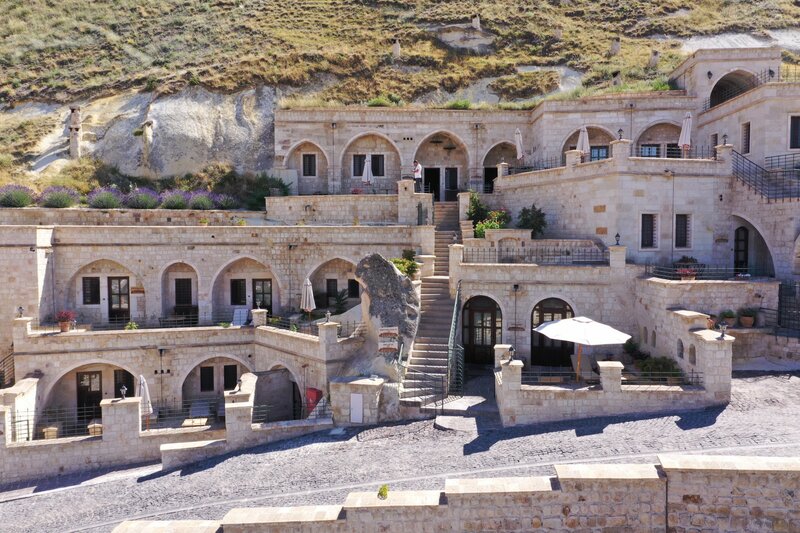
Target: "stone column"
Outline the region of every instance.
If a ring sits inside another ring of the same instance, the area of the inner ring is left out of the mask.
[[[719,332],[706,329],[691,332],[694,341],[697,367],[703,374],[703,381],[705,389],[713,401],[723,403],[730,401],[731,391],[732,356],[732,345],[735,338],[729,335],[725,335],[724,339],[720,339]]]
[[[521,373],[524,366],[523,362],[519,360],[513,360],[511,361],[503,361],[501,366],[503,389],[510,391],[519,391],[521,388]]]
[[[399,59],[401,56],[401,48],[400,41],[396,39],[392,47],[392,55],[394,59]]]
[[[318,327],[320,347],[320,356],[323,360],[327,360],[327,356],[338,343],[338,329],[339,323],[335,322],[328,322],[324,323],[320,323]]]
[[[125,399],[108,399],[102,400],[100,405],[102,413],[103,433],[102,438],[104,442],[108,441],[123,446],[136,446],[141,432],[141,399],[137,397],[129,397]]]
[[[415,201],[414,186],[414,180],[403,179],[397,182],[398,190],[397,200],[398,204],[397,208],[398,214],[397,223],[401,225],[417,225],[417,202]]]
[[[598,361],[597,364],[599,369],[601,385],[604,392],[621,392],[621,373],[624,366],[621,362],[615,361]]]
[[[507,176],[509,175],[509,166],[506,162],[501,162],[496,165],[497,171],[497,178]]]
[[[4,450],[12,442],[11,421],[11,414],[10,410],[2,405],[0,405],[0,450]],[[0,457],[2,457],[1,452]]]
[[[28,342],[28,338],[31,332],[31,324],[33,319],[30,317],[22,317],[20,318],[15,318],[13,322],[13,333],[12,335],[15,351],[23,351]]]
[[[416,260],[421,264],[420,269],[420,278],[424,278],[426,277],[433,276],[435,265],[435,255],[417,255]]]
[[[80,107],[72,107],[68,125],[69,135],[69,155],[71,159],[78,159],[81,157],[80,138],[81,120]]]
[[[510,350],[513,346],[509,344],[498,344],[494,346],[494,356],[495,368],[501,367],[501,363],[506,360],[510,358]]]
[[[619,245],[612,245],[608,247],[609,249],[610,266],[612,270],[624,270],[626,265],[626,247]]]
[[[583,154],[580,150],[569,150],[565,152],[566,162],[566,167],[573,167],[582,162],[582,158]]]
[[[460,192],[457,197],[458,199],[459,217],[459,221],[468,220],[467,215],[469,204],[470,192]]]
[[[449,258],[441,258],[441,260],[449,260],[449,285],[451,297],[455,298],[458,282],[461,278],[461,274],[460,272],[464,246],[460,244],[449,245]]]
[[[630,155],[630,147],[633,141],[626,139],[622,139],[620,140],[615,140],[610,143],[612,155],[611,157],[619,164],[627,161]]]
[[[268,311],[265,309],[254,309],[251,311],[252,315],[252,324],[254,327],[267,326],[267,317]]]
[[[733,164],[732,157],[733,145],[729,144],[725,145],[721,145],[715,146],[716,158],[721,165],[718,171],[718,175],[725,177],[733,175]]]

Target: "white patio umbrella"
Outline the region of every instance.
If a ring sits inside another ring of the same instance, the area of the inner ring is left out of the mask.
[[[691,138],[692,120],[692,116],[690,112],[687,112],[683,120],[679,138],[678,143],[684,153],[691,148]]]
[[[590,147],[588,131],[586,126],[582,126],[580,130],[577,145],[576,150],[580,151],[585,155],[590,154]]]
[[[373,177],[372,173],[371,164],[371,156],[366,154],[365,159],[364,167],[362,171],[362,183],[367,184],[371,183]]]
[[[301,309],[307,313],[311,313],[316,307],[313,291],[312,285],[308,277],[304,282],[303,289],[301,297]]]
[[[524,156],[523,143],[521,131],[518,127],[515,132],[515,136],[516,158],[518,160],[522,160]]]
[[[572,342],[578,344],[578,349],[576,371],[576,377],[580,380],[580,369],[583,344],[589,346],[623,344],[632,336],[583,316],[546,322],[533,329],[551,339]]]
[[[146,425],[146,429],[149,429],[150,416],[153,414],[154,410],[152,406],[151,399],[147,382],[144,376],[140,375],[138,380],[137,387],[136,396],[140,397],[141,409],[141,414],[145,417]]]

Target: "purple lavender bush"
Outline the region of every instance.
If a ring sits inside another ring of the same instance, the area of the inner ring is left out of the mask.
[[[178,190],[169,190],[162,193],[160,197],[161,203],[160,207],[163,209],[186,209],[188,206],[189,196],[186,192]]]
[[[54,208],[66,208],[71,207],[80,202],[80,193],[72,188],[60,186],[52,186],[45,189],[39,198],[39,205],[43,207]]]
[[[100,209],[112,209],[121,207],[123,198],[118,189],[109,187],[104,187],[93,190],[88,196],[87,199],[88,207]]]
[[[215,204],[209,192],[203,191],[193,191],[189,197],[188,204],[189,208],[197,210],[210,210],[215,208]]]
[[[0,206],[5,207],[25,207],[32,204],[34,201],[34,193],[30,188],[20,185],[10,184],[0,188]]]
[[[124,206],[134,209],[154,209],[158,207],[160,203],[160,199],[157,192],[148,188],[137,188],[132,190],[124,197]]]
[[[237,199],[230,195],[226,194],[217,194],[212,196],[213,201],[218,209],[229,210],[237,209],[239,206]]]

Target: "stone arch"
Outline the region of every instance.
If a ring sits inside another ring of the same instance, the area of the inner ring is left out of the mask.
[[[571,366],[571,356],[574,351],[574,344],[569,342],[554,341],[532,330],[545,322],[569,318],[576,316],[574,309],[566,300],[560,297],[541,298],[533,307],[530,314],[531,334],[531,365],[558,366]]]
[[[357,296],[350,296],[350,280],[355,280],[355,270],[358,262],[338,256],[321,262],[308,274],[307,278],[311,281],[315,296],[315,302],[318,308],[326,308],[332,305],[334,296],[329,290],[329,280],[336,280],[336,293],[343,291],[348,289],[348,309],[360,301],[360,288]],[[316,294],[325,294],[326,300],[320,301],[316,301]]]
[[[677,342],[676,353],[678,358],[680,359],[684,359],[684,345],[682,340],[678,338]]]
[[[603,126],[592,124],[586,126],[589,137],[590,146],[607,147],[606,157],[600,157],[600,159],[611,157],[611,152],[610,143],[617,138],[610,130]],[[580,134],[580,128],[577,128],[564,138],[561,144],[561,151],[562,157],[572,147],[577,145],[577,141]]]
[[[437,130],[425,136],[415,147],[413,159],[418,160],[423,169],[423,185],[434,194],[434,200],[442,200],[446,201],[455,200],[458,190],[465,190],[468,186],[474,166],[473,157],[466,142],[453,132],[446,130]],[[452,171],[447,169],[456,169],[457,179],[452,178]]]
[[[775,276],[775,267],[773,249],[766,237],[760,226],[754,223],[748,218],[738,213],[732,213],[732,222],[731,234],[734,250],[733,267],[737,269],[736,244],[735,233],[736,229],[743,226],[749,230],[748,253],[747,266],[759,272],[763,272],[770,276]]]
[[[655,327],[654,327],[651,332],[650,343],[653,348],[657,347],[656,346],[656,331]]]
[[[644,128],[637,138],[635,145],[636,147],[636,154],[643,157],[680,157],[681,153],[677,143],[680,137],[681,125],[673,121],[662,121],[653,122]]]
[[[470,298],[463,304],[461,337],[465,355],[465,362],[469,364],[494,365],[494,345],[502,343],[503,317],[502,311],[498,302],[489,296],[477,295]]]
[[[688,359],[690,364],[695,365],[696,365],[696,349],[694,345],[690,344],[688,352]]]
[[[739,68],[729,71],[716,82],[709,95],[709,107],[714,107],[723,103],[757,86],[759,81],[756,76],[748,70]]]
[[[298,187],[298,194],[304,194],[323,193],[327,192],[329,167],[331,160],[327,151],[317,143],[308,139],[304,139],[294,144],[286,153],[283,164],[285,168],[297,171]],[[303,159],[302,154],[307,153],[316,155],[313,175],[304,175]]]
[[[135,378],[139,375],[135,372],[130,365],[107,359],[99,358],[93,358],[80,361],[59,372],[49,384],[40,397],[43,398],[42,406],[39,410],[47,408],[53,399],[52,396],[55,388],[64,377],[71,373],[76,372],[85,367],[100,366],[116,367],[118,369],[124,370]],[[132,390],[127,394],[132,397],[136,392]],[[111,378],[113,381],[113,374]]]
[[[304,395],[302,389],[306,385],[301,383],[299,376],[289,366],[279,362],[270,366],[269,370],[257,373],[258,378],[254,398],[254,410],[253,423],[265,423],[304,418],[303,401]]]
[[[516,154],[516,144],[512,141],[503,140],[495,143],[486,151],[482,160],[482,167],[493,166],[501,162],[500,157],[504,157],[506,162],[513,166]],[[509,153],[513,154],[511,159],[504,156]]]
[[[134,297],[132,288],[143,288],[144,276],[117,260],[104,257],[90,262],[79,267],[72,273],[66,286],[66,294],[62,295],[63,308],[72,309],[77,312],[79,321],[98,323],[104,323],[110,319],[110,313],[107,299],[108,293],[108,277],[128,277],[128,290],[129,320],[142,320],[146,316],[146,302],[143,292]],[[96,303],[84,303],[83,294],[84,288],[79,278],[99,278],[99,284],[95,287],[98,291]]]
[[[224,376],[221,369],[224,367],[225,362],[234,362],[241,366],[238,372],[237,378],[246,372],[254,372],[253,365],[241,356],[228,353],[210,355],[205,357],[193,364],[188,365],[181,373],[178,381],[181,385],[181,389],[182,399],[185,401],[194,397],[208,396],[221,394],[223,391],[218,389],[224,388]],[[214,374],[215,386],[213,391],[200,391],[198,386],[197,394],[194,394],[192,390],[187,391],[187,382],[196,369],[198,373],[197,379],[199,380],[199,368],[205,363],[212,363],[215,368]],[[222,384],[221,388],[218,384]]]
[[[394,150],[399,160],[401,157],[401,150],[394,140],[393,140],[384,133],[373,130],[367,130],[359,133],[349,139],[342,149],[342,152],[340,158],[340,163],[343,169],[344,169],[347,164],[345,157],[350,148],[359,140],[366,137],[373,136],[381,139],[387,142]]]
[[[235,257],[217,270],[212,278],[210,297],[212,308],[212,321],[216,322],[221,321],[229,322],[230,318],[224,319],[237,308],[252,309],[257,306],[254,299],[256,287],[253,280],[270,280],[271,290],[271,301],[265,306],[270,310],[270,314],[278,314],[282,304],[283,284],[274,269],[262,261],[249,254]],[[242,303],[233,303],[230,287],[225,286],[226,279],[245,279],[245,298]],[[232,271],[238,265],[242,268],[240,277],[232,277],[238,273]]]
[[[339,161],[340,165],[340,175],[342,182],[342,192],[347,193],[353,190],[368,187],[380,191],[396,192],[397,182],[401,178],[402,164],[402,152],[396,143],[384,133],[371,130],[357,134],[348,141],[342,150]],[[365,163],[366,155],[370,155],[372,177],[367,184],[362,181],[362,175],[356,172],[356,155],[361,165]],[[381,164],[376,156],[380,156],[383,160]],[[382,168],[382,173],[378,174]]]
[[[188,261],[177,260],[169,263],[160,270],[159,277],[161,285],[161,317],[186,317],[189,322],[196,323],[199,317],[198,306],[201,292],[200,288],[201,278],[198,269]],[[190,294],[190,302],[179,301],[179,296],[176,292],[178,289],[176,279],[191,279]]]

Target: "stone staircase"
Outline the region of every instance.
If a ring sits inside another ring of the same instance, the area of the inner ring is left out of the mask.
[[[448,342],[454,302],[450,297],[449,286],[449,245],[460,242],[457,202],[435,203],[435,262],[434,275],[422,279],[421,292],[421,314],[419,327],[401,391],[401,403],[421,407],[428,403],[441,398],[443,393],[442,385],[447,376],[448,354]]]

